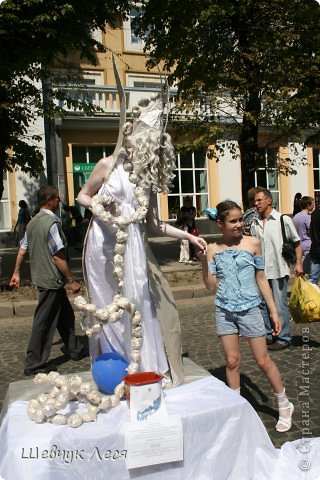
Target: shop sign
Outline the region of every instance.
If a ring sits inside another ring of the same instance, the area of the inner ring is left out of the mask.
[[[91,173],[96,164],[97,163],[74,163],[73,166],[73,172],[76,173],[82,173],[86,174],[87,173]]]

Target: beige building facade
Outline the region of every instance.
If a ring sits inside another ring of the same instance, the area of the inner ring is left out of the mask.
[[[5,192],[0,204],[0,232],[10,232],[17,221],[18,201],[25,198],[32,212],[35,207],[35,195],[39,184],[47,181],[59,187],[64,204],[75,205],[77,194],[98,160],[112,153],[117,139],[119,123],[119,98],[115,83],[112,61],[112,53],[114,53],[118,70],[125,92],[127,104],[127,115],[130,119],[132,108],[141,99],[160,89],[160,79],[157,69],[146,70],[145,59],[142,40],[135,36],[131,28],[131,22],[137,12],[133,9],[130,19],[114,30],[109,29],[106,33],[93,32],[106,48],[106,53],[96,52],[97,67],[81,62],[82,80],[86,87],[85,92],[92,104],[101,109],[91,116],[86,116],[80,112],[66,110],[65,116],[50,122],[46,120],[38,128],[43,130],[43,140],[42,145],[45,159],[43,179],[32,180],[20,172],[7,173],[5,180]],[[199,218],[203,217],[205,208],[215,206],[219,201],[229,198],[241,204],[241,168],[239,155],[231,154],[227,148],[218,160],[207,157],[205,149],[177,155],[177,166],[174,190],[168,195],[159,195],[158,203],[161,220],[174,219],[183,203],[185,196],[191,196]],[[297,192],[315,197],[320,205],[320,148],[315,146],[303,150],[302,146],[289,144],[261,150],[265,162],[256,172],[249,174],[252,186],[260,185],[268,188],[273,192],[275,207],[284,213],[292,213],[293,198]],[[276,165],[279,158],[295,159],[296,175],[278,175]],[[175,90],[171,93],[174,102]],[[70,93],[75,94],[71,85]]]

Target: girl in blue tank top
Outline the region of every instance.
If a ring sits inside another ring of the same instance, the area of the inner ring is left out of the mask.
[[[263,296],[268,307],[273,325],[273,335],[277,335],[281,329],[281,325],[268,281],[264,273],[264,263],[261,254],[260,242],[256,237],[244,236],[242,214],[240,207],[234,201],[225,201],[218,204],[215,209],[207,209],[206,213],[210,220],[216,221],[222,233],[222,237],[214,243],[208,245],[207,252],[198,254],[202,261],[203,277],[206,288],[216,295],[215,299],[216,307],[216,328],[224,350],[226,361],[226,376],[229,387],[240,394],[240,354],[239,335],[247,338],[256,362],[267,378],[277,398],[279,410],[279,418],[275,428],[280,432],[286,432],[291,428],[294,406],[287,398],[279,370],[270,357],[266,344],[264,323],[259,307]]]

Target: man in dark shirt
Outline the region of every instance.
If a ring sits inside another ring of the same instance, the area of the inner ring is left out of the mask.
[[[310,270],[309,281],[314,284],[318,283],[320,276],[320,211],[318,207],[311,215],[310,234],[311,241],[310,256]]]

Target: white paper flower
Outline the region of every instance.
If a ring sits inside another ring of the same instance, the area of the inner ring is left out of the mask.
[[[124,260],[122,255],[118,254],[117,253],[114,257],[114,264],[118,266],[123,266]]]
[[[125,253],[126,247],[125,245],[120,243],[116,243],[114,250],[115,253],[118,254],[123,255]]]
[[[60,389],[56,386],[54,386],[51,390],[48,396],[52,398],[56,398],[59,394],[60,393]]]
[[[109,316],[110,312],[108,308],[108,307],[101,309],[97,309],[94,315],[94,316],[103,321],[107,321],[107,320]],[[96,327],[97,323],[96,325],[93,325],[92,328],[93,331],[96,331],[95,327]],[[97,330],[98,333],[101,330]]]
[[[110,314],[117,312],[119,310],[119,306],[115,303],[110,304],[107,308],[108,309]]]
[[[104,202],[104,198],[101,194],[97,194],[93,196],[91,200],[91,206],[93,207],[94,205],[103,204]]]
[[[61,393],[67,396],[68,398],[70,394],[70,386],[69,381],[68,383],[61,386]]]
[[[126,232],[122,230],[118,230],[116,234],[116,238],[118,243],[122,243],[126,242],[128,237],[128,233],[126,233]]]
[[[118,216],[115,223],[121,227],[123,227],[129,225],[131,222],[129,218],[124,216]]]
[[[91,392],[93,388],[90,382],[83,382],[80,386],[79,393],[85,396],[86,396]]]
[[[131,345],[132,349],[140,349],[142,345],[142,339],[140,338],[133,337],[131,340]]]
[[[35,413],[32,419],[34,422],[39,424],[44,422],[46,420],[46,416],[43,411],[40,411],[40,410],[36,412]]]
[[[93,422],[97,420],[97,414],[93,412],[87,412],[81,415],[81,417],[83,422]]]
[[[114,391],[114,395],[120,398],[122,398],[124,394],[125,387],[124,382],[120,382],[122,383],[118,384]]]
[[[130,312],[132,316],[134,315],[136,311],[136,307],[134,303],[130,303]]]
[[[94,304],[90,303],[88,303],[85,307],[86,311],[89,313],[93,313],[95,312],[97,308]]]
[[[118,266],[114,268],[113,272],[116,276],[119,279],[123,279],[123,273],[124,275],[123,268],[119,266]]]
[[[57,414],[51,418],[51,422],[55,425],[63,425],[67,424],[67,420],[65,416],[66,415],[61,414]]]
[[[128,298],[124,297],[120,297],[120,298],[116,300],[117,305],[121,308],[123,309],[127,309],[130,308],[130,300]]]
[[[111,407],[111,397],[107,396],[106,396],[104,397],[103,397],[99,405],[99,408],[103,410],[108,409]]]
[[[105,211],[105,209],[103,205],[101,204],[96,204],[92,206],[92,211],[95,216],[99,216],[103,214]]]
[[[97,390],[93,390],[88,394],[87,398],[89,401],[95,405],[99,405],[101,401],[101,395]]]
[[[65,393],[61,393],[57,396],[56,401],[56,403],[57,409],[61,409],[66,407],[68,403],[69,399],[69,396],[64,394]],[[72,392],[70,390],[70,394],[71,393],[73,394],[73,390]],[[77,392],[78,393],[77,391],[75,394],[75,396]]]
[[[43,373],[39,373],[35,376],[34,381],[34,383],[39,384],[48,383],[48,378],[47,374]]]
[[[117,312],[111,313],[109,317],[109,321],[113,323],[114,322],[118,321],[121,317],[121,313],[119,311]]]
[[[73,428],[76,428],[80,426],[83,422],[81,416],[77,414],[72,414],[67,420],[67,424]]]
[[[134,315],[132,319],[132,325],[135,327],[139,325],[140,325],[141,321],[141,317],[139,313],[139,315],[135,314]]]
[[[114,395],[112,395],[111,398],[111,403],[112,407],[115,407],[120,404],[120,398]]]
[[[103,328],[102,325],[98,324],[94,324],[96,325],[93,325],[92,330],[92,334],[95,335],[102,331]]]
[[[74,301],[74,305],[78,308],[80,308],[86,305],[87,303],[86,299],[82,296],[77,296]]]
[[[127,370],[129,375],[130,374],[137,373],[139,369],[139,367],[138,363],[134,362],[131,362]]]
[[[42,393],[38,395],[36,400],[30,400],[29,405],[33,405],[32,401],[33,402],[35,402],[34,406],[35,405],[39,402],[42,404],[43,404],[48,400],[49,396],[50,395],[46,393]]]
[[[71,387],[80,387],[82,380],[80,376],[78,375],[72,375],[69,379],[69,383]]]
[[[43,413],[46,417],[50,417],[56,413],[56,406],[54,405],[45,404],[43,407],[42,411]]]
[[[143,330],[141,326],[138,326],[132,329],[132,336],[135,337],[139,338],[143,336]]]
[[[140,351],[138,350],[132,350],[131,355],[131,359],[132,357],[133,362],[139,362],[141,357]]]
[[[90,327],[89,329],[85,330],[85,334],[89,337],[93,336],[93,331]]]

